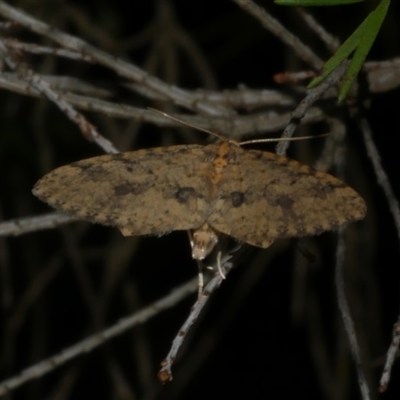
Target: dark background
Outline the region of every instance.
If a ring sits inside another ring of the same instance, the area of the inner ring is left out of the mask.
[[[208,397],[276,398],[341,399],[360,398],[354,364],[349,353],[336,301],[334,274],[336,234],[326,233],[320,237],[276,243],[267,250],[255,250],[242,259],[206,307],[189,336],[175,365],[173,382],[162,387],[156,380],[158,367],[195,300],[194,295],[145,324],[113,340],[104,346],[15,391],[17,399],[56,398],[85,398],[198,399]],[[161,297],[196,274],[196,266],[191,257],[186,233],[177,232],[158,238],[122,238],[117,230],[83,223],[76,223],[57,229],[37,232],[0,240],[2,272],[2,354],[1,375],[4,379],[97,331],[96,306],[90,299],[91,289],[98,297],[102,324],[107,326]],[[378,398],[377,389],[383,358],[390,343],[392,326],[399,311],[399,243],[393,219],[367,156],[361,135],[344,104],[338,113],[347,126],[347,180],[366,200],[369,212],[365,221],[352,225],[347,231],[346,287],[362,351],[372,398]],[[176,20],[202,51],[213,77],[207,83],[195,72],[192,62],[182,49],[177,49],[176,85],[189,89],[235,89],[241,84],[257,89],[268,88],[283,89],[272,80],[274,73],[308,69],[281,41],[262,28],[260,24],[230,1],[170,1]],[[2,91],[0,98],[0,212],[3,220],[47,213],[50,209],[31,195],[31,188],[37,179],[53,167],[102,153],[99,148],[83,139],[76,126],[48,102]],[[31,1],[12,2],[38,18],[146,69],[156,35],[140,42],[140,34],[154,21],[158,2],[152,1]],[[386,93],[371,95],[367,115],[385,168],[397,197],[400,193],[398,176],[399,118],[399,88]],[[103,68],[69,60],[30,56],[29,61],[38,73],[74,76],[112,90],[114,100],[144,108],[152,103],[122,87],[122,78]],[[111,137],[114,143],[133,130],[138,131],[127,147],[131,149],[185,142],[186,133],[85,113],[104,136]],[[308,9],[324,27],[343,41],[376,5],[375,1],[355,5]],[[399,3],[394,0],[368,60],[384,60],[399,56]],[[303,23],[292,8],[278,7],[269,0],[258,2],[325,59],[330,54],[316,36]],[[114,364],[130,389],[124,398],[116,389],[109,372]],[[386,399],[398,398],[400,391],[398,380],[399,368],[395,365]],[[175,76],[166,70],[163,53],[152,73],[167,81]],[[41,43],[42,39],[22,29],[15,32],[18,39]],[[308,248],[317,258],[313,265],[300,255],[298,246]],[[304,158],[303,144],[292,144],[290,156]],[[34,280],[38,295],[26,300],[27,290]],[[326,125],[315,124],[308,132],[325,133]],[[39,278],[46,268],[56,271],[48,280]],[[200,143],[205,141],[203,134],[195,134]],[[312,155],[319,144],[311,144]]]

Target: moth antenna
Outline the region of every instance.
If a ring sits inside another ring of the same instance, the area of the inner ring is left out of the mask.
[[[244,141],[238,143],[240,146],[249,144],[258,143],[270,142],[287,141],[297,141],[325,137],[330,135],[330,133],[327,133],[318,135],[310,136],[304,136],[292,138],[273,138],[255,139]]]
[[[160,114],[167,118],[180,123],[183,125],[190,127],[199,131],[201,131],[209,134],[225,142],[228,141],[237,145],[238,145],[238,143],[234,141],[232,141],[214,132],[197,126],[189,123],[181,119],[174,117],[171,115],[159,110],[149,107],[147,107],[149,110]]]
[[[274,142],[283,141],[295,141],[311,139],[329,136],[331,133],[327,133],[313,136],[305,136],[293,138],[274,138],[254,139],[246,141],[241,142],[237,142],[233,140],[228,139],[212,131],[196,126],[185,121],[175,117],[162,111],[155,109],[151,107],[147,107],[149,110],[160,114],[167,118],[192,128],[209,134],[223,141],[227,141],[238,146],[256,143]]]

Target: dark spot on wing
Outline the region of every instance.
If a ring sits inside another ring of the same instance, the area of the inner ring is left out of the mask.
[[[283,193],[277,193],[273,190],[270,189],[270,187],[267,187],[265,193],[265,197],[267,201],[271,206],[276,207],[278,206],[282,208],[282,210],[287,210],[285,211],[291,210],[294,203],[293,199],[287,195]]]
[[[245,197],[243,192],[232,192],[231,194],[232,206],[236,208],[241,206],[244,202]]]
[[[150,166],[148,166],[145,162],[136,160],[131,157],[128,157],[122,153],[114,156],[113,159],[114,163],[116,161],[120,163],[124,166],[125,170],[129,172],[130,173],[141,173],[154,174],[154,173]],[[148,162],[151,157],[147,157],[146,162],[147,160]]]
[[[114,192],[116,196],[124,196],[128,194],[138,195],[148,190],[151,185],[148,183],[136,184],[138,183],[124,183],[122,184],[116,185],[114,188]]]
[[[280,195],[277,199],[277,205],[278,205],[284,210],[290,210],[292,207],[294,203],[294,200],[289,197],[285,195]]]
[[[194,188],[190,187],[182,187],[178,189],[175,195],[176,198],[179,203],[186,203],[189,199],[194,197],[196,196],[196,192]]]

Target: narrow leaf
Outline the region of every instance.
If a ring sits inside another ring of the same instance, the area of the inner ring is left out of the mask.
[[[356,49],[363,35],[365,29],[368,22],[368,16],[359,26],[353,33],[341,46],[329,60],[325,64],[319,76],[312,79],[307,88],[312,88],[316,86],[322,82],[328,76]]]
[[[365,21],[366,23],[363,33],[353,57],[343,78],[339,93],[339,102],[344,100],[363,65],[380,29],[387,12],[391,0],[383,0],[373,12],[371,12]]]

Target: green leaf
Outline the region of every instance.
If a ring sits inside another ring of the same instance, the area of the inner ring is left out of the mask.
[[[339,102],[343,101],[347,95],[357,76],[363,65],[380,29],[390,4],[390,0],[381,0],[380,4],[367,17],[354,32],[325,64],[320,75],[311,80],[307,88],[313,88],[323,81],[328,76],[354,51],[354,55],[349,65],[343,78],[338,97]]]
[[[358,46],[363,35],[368,22],[368,16],[359,26],[353,33],[341,46],[329,60],[325,64],[319,76],[312,79],[307,88],[312,88],[318,85],[330,75]]]
[[[324,80],[350,56],[354,51],[354,55],[344,75],[340,89],[338,98],[339,102],[343,101],[347,95],[364,63],[367,56],[373,44],[385,18],[390,4],[390,0],[381,0],[380,4],[367,17],[353,33],[325,64],[320,74],[309,82],[308,88],[314,88]],[[355,3],[364,0],[274,0],[276,4],[280,5],[295,6],[317,6],[340,5]]]
[[[347,95],[358,74],[361,69],[370,50],[382,25],[384,19],[387,13],[388,8],[390,4],[390,0],[382,0],[378,6],[366,19],[367,22],[358,46],[343,78],[338,97],[339,102],[343,101]]]

